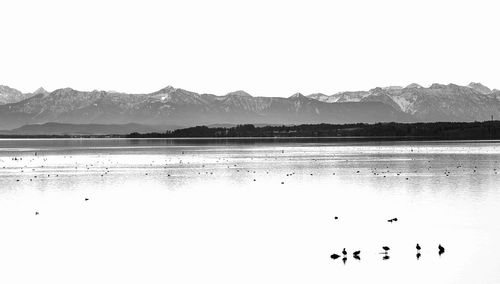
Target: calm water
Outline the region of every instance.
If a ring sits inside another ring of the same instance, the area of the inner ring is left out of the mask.
[[[500,283],[500,182],[500,144],[493,142],[405,142],[321,139],[253,140],[74,140],[0,140],[0,283],[375,283]],[[348,252],[347,263],[329,258],[332,253],[340,253],[344,246]],[[389,259],[383,261],[382,246],[390,246]],[[416,242],[422,246],[421,258],[416,260]],[[437,247],[441,243],[447,251],[439,257]],[[353,259],[351,253],[361,249],[360,260]],[[396,216],[397,222],[386,222]]]

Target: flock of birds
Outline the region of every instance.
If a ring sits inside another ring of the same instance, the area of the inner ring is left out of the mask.
[[[83,164],[75,165],[75,169],[82,168],[90,171],[93,167],[100,168],[99,176],[103,177],[109,174],[111,165],[109,165],[110,160],[107,161],[109,167],[104,167],[105,161],[101,161],[103,165],[96,165],[100,163],[97,160],[97,164]],[[385,168],[371,168],[370,170],[372,175],[384,177],[391,175],[399,176],[403,173],[400,171],[391,171],[388,166]],[[330,257],[335,260],[340,258],[344,264],[346,264],[348,253],[345,247],[340,253],[333,253]],[[390,257],[389,254],[390,248],[389,246],[382,246],[382,259],[387,261]],[[33,158],[26,157],[29,163],[37,159],[42,159],[42,162],[47,162],[47,158],[38,156],[38,153],[35,152]],[[356,250],[352,252],[352,259],[361,260],[361,250]],[[200,166],[203,170],[198,172],[198,174],[214,175],[213,171],[205,171],[205,165]],[[421,245],[417,243],[416,248],[417,251],[416,256],[417,260],[421,258]],[[445,251],[445,249],[440,243],[438,246],[438,253],[440,257]],[[422,167],[422,170],[430,171],[432,168],[430,160],[426,162],[428,166]],[[445,167],[443,173],[447,178],[452,174],[451,170]],[[233,164],[237,172],[246,171],[235,164]],[[38,178],[40,174],[29,177],[29,181],[32,181]],[[393,218],[386,221],[390,223],[397,222],[399,218]],[[12,161],[22,161],[23,157],[13,157]],[[228,162],[228,158],[222,158],[217,160],[217,162]],[[463,169],[463,165],[459,163],[456,167],[457,170]],[[474,174],[478,171],[478,167],[474,166],[472,169]],[[492,170],[495,175],[499,173],[496,167]],[[295,172],[285,174],[290,177],[296,174]],[[247,173],[256,173],[254,170],[246,170]],[[354,174],[360,174],[361,170],[356,170]],[[177,163],[182,164],[184,160],[180,159]],[[161,166],[166,169],[168,162],[166,161],[165,165]],[[25,168],[21,168],[21,173],[28,169]],[[41,213],[36,210],[35,215],[39,215]],[[347,158],[344,162],[350,162]],[[57,177],[60,175],[56,174],[53,176]],[[83,200],[88,201],[89,197]],[[182,151],[182,155],[185,155],[184,151]],[[284,150],[280,152],[284,155]],[[281,185],[286,182],[281,181]],[[338,216],[335,216],[335,220],[337,220]],[[36,171],[33,167],[32,172]],[[254,177],[253,182],[257,181]],[[43,163],[40,168],[44,167]],[[153,166],[152,162],[149,166]],[[265,174],[269,174],[268,170]],[[336,175],[335,171],[332,175]],[[314,173],[310,173],[311,177]],[[407,176],[405,180],[409,180]],[[21,180],[17,179],[18,183]]]
[[[348,254],[346,248],[343,248],[342,252],[340,253],[343,255],[338,254],[334,253],[330,256],[334,260],[339,258],[342,256],[342,262],[345,264],[347,261],[347,256]],[[389,246],[382,246],[383,251],[379,253],[383,255],[382,259],[384,260],[388,260],[390,258],[389,254],[390,248]],[[421,248],[423,248],[417,242],[416,247],[417,251],[416,256],[417,260],[420,259],[421,255]],[[360,256],[361,252],[360,250],[357,250],[352,253],[353,258],[357,260],[361,260]],[[445,251],[445,248],[440,244],[438,246],[438,253],[440,257]]]
[[[110,173],[110,167],[104,167],[101,165],[113,163],[110,158],[106,161],[95,161],[94,163],[84,164],[76,162],[74,165],[74,169],[85,169],[88,171],[94,170],[92,168],[97,169],[100,176],[103,177]],[[387,166],[384,168],[379,168],[375,167],[369,169],[369,173],[375,176],[379,176],[385,178],[389,176],[399,176],[404,173],[401,171],[393,171]],[[39,157],[38,153],[34,152],[32,157],[26,156],[25,163],[30,163],[36,160],[43,163],[39,166],[42,170],[44,166],[43,164],[47,162],[47,157]],[[166,159],[163,164],[154,163],[159,161],[153,161],[148,165],[154,168],[160,166],[165,169],[166,169],[173,164],[171,159]],[[431,165],[431,160],[426,160],[427,166],[422,166],[420,171],[425,170],[429,171],[433,168]],[[449,168],[445,167],[443,171],[444,176],[449,177],[453,174]],[[225,162],[229,162],[229,158],[220,158],[220,157],[215,160],[216,163]],[[12,161],[19,162],[23,162],[23,157],[11,157]],[[213,175],[214,171],[201,171],[197,174]],[[463,165],[459,162],[455,169],[465,171]],[[20,167],[21,173],[24,173],[29,167],[25,164],[24,167]],[[182,159],[178,159],[178,164],[190,164]],[[28,179],[32,181],[40,177],[40,175],[34,175]],[[475,165],[472,169],[472,173],[477,173],[479,168]],[[244,169],[238,169],[239,165],[235,164],[234,167],[238,173]],[[497,176],[498,172],[496,165],[493,169],[493,173]],[[352,161],[348,159],[337,159],[337,161],[350,162]],[[362,170],[355,170],[354,174],[362,174]],[[290,177],[296,174],[295,172],[285,174]],[[420,170],[413,170],[407,173],[418,173]],[[253,170],[246,170],[247,173],[257,173]],[[69,158],[70,159],[74,157],[70,156],[64,156],[65,159]],[[22,180],[16,177],[16,182],[20,182]],[[201,164],[202,169],[206,169],[204,164]],[[182,150],[180,154],[184,155],[186,153]],[[313,158],[312,161],[314,162],[319,160]],[[59,177],[59,174],[54,174],[55,177]],[[35,173],[35,168],[32,168],[33,173]],[[286,181],[279,182],[283,185]],[[145,175],[151,175],[148,171]],[[408,175],[404,179],[409,180]],[[253,177],[253,181],[257,181],[257,179]],[[285,150],[280,151],[283,155]],[[279,159],[274,156],[274,160]],[[6,170],[6,165],[2,167]],[[269,175],[269,170],[265,172]],[[334,171],[332,175],[337,175]],[[313,172],[309,174],[313,177]],[[12,169],[17,167],[8,167]],[[230,168],[229,164],[226,168]],[[50,177],[49,173],[46,177]],[[0,163],[3,161],[0,158]],[[495,165],[498,163],[495,160]],[[268,160],[265,157],[264,160]]]
[[[335,260],[341,257],[342,263],[346,264],[348,258],[347,257],[348,253],[346,249],[347,248],[343,248],[341,252],[341,254],[334,253],[329,257],[334,260]],[[379,253],[383,255],[382,260],[386,260],[390,259],[389,252],[391,247],[387,246],[382,246],[382,252]],[[418,261],[422,255],[421,252],[422,247],[418,242],[416,245],[416,251],[417,249],[416,257]],[[360,257],[361,251],[357,250],[352,253],[352,257],[357,260],[361,260],[361,255]],[[440,256],[445,252],[445,248],[440,244],[438,246],[438,255]],[[397,222],[399,218],[392,218],[388,220],[387,221],[388,223]],[[338,216],[335,216],[334,219],[338,221]]]

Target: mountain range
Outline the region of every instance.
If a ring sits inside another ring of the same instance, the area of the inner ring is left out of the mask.
[[[445,122],[454,121],[481,121],[490,119],[492,115],[497,118],[500,113],[500,91],[491,89],[479,83],[471,83],[467,86],[461,86],[453,84],[444,85],[442,84],[433,84],[429,87],[425,88],[417,84],[411,84],[405,88],[396,86],[383,88],[378,87],[368,91],[348,92],[342,92],[329,96],[322,94],[313,94],[308,97],[321,101],[330,103],[347,102],[381,102],[412,116],[413,119],[418,122],[430,122],[441,121]]]
[[[405,87],[395,86],[371,89],[367,91],[343,92],[330,95],[322,94],[303,95],[298,93],[287,98],[279,97],[254,97],[243,91],[237,91],[221,96],[210,94],[200,94],[169,86],[155,92],[146,94],[132,94],[102,91],[79,91],[69,88],[59,89],[49,92],[41,88],[32,93],[24,93],[6,86],[0,86],[0,130],[7,130],[21,127],[25,125],[42,124],[50,122],[64,124],[114,124],[149,125],[156,129],[162,129],[217,124],[291,124],[379,122],[481,121],[500,116],[500,91],[491,89],[479,83],[472,83],[466,86],[434,84],[426,88],[414,83]],[[147,130],[147,126],[139,128]]]

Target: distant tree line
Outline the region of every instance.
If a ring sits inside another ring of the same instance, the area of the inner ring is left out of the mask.
[[[363,123],[351,124],[311,124],[295,125],[267,126],[257,127],[251,124],[240,125],[232,127],[215,127],[199,126],[169,131],[162,133],[148,133],[146,134],[134,133],[124,136],[130,138],[172,138],[231,137],[388,137],[409,138],[416,137],[434,139],[500,139],[500,121],[486,121],[484,122],[446,122],[424,123],[385,123],[367,124]]]

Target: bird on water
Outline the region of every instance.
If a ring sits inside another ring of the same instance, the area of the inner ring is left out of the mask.
[[[347,252],[345,248],[343,248],[342,253],[343,255],[347,255]]]
[[[384,251],[384,253],[389,253],[387,252],[391,249],[387,246],[383,246],[382,248]]]
[[[440,244],[438,245],[439,255],[441,255],[445,252],[445,248]]]
[[[335,260],[336,259],[340,257],[340,255],[334,253],[334,255],[333,253],[330,257]]]
[[[416,245],[416,249],[419,250],[421,250],[421,246],[417,243]]]

